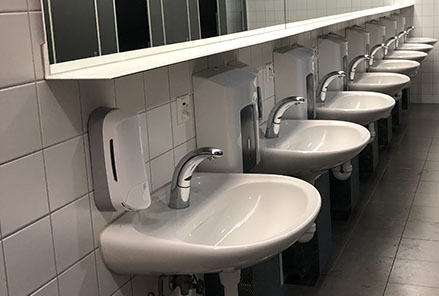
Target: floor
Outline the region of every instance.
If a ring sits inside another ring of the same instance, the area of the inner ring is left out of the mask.
[[[293,296],[335,295],[340,296],[373,296],[377,295],[394,296],[439,296],[439,120],[439,105],[413,104],[408,111],[404,112],[404,123],[394,133],[391,145],[380,154],[380,164],[375,175],[368,180],[361,182],[362,203],[348,221],[334,223],[334,251],[327,272],[321,276],[315,287],[291,286],[284,286],[284,295]]]

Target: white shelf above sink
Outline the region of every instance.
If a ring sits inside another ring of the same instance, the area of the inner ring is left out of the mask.
[[[255,30],[184,43],[169,45],[164,48],[159,47],[91,58],[57,64],[46,67],[46,80],[79,80],[112,79],[169,65],[198,58],[221,53],[263,43],[291,36],[332,25],[368,16],[390,12],[413,6],[413,4],[406,4],[402,5],[392,5],[325,17],[302,21]]]

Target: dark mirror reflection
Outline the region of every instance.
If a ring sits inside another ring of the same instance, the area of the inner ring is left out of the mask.
[[[53,64],[85,58],[129,51],[213,37],[285,23],[285,9],[284,0],[111,0],[43,0],[50,61]]]

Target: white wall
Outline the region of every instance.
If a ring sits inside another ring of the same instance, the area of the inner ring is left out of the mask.
[[[157,278],[120,276],[112,274],[105,267],[100,256],[98,241],[99,232],[119,214],[100,213],[94,207],[87,134],[87,120],[91,111],[98,106],[120,107],[137,113],[142,122],[145,159],[153,192],[169,183],[175,165],[185,153],[195,148],[195,135],[194,120],[178,126],[176,118],[176,98],[183,95],[192,95],[192,73],[206,68],[225,64],[229,61],[238,59],[259,69],[272,62],[272,52],[274,48],[297,42],[315,48],[317,35],[331,31],[342,33],[344,27],[353,23],[339,25],[223,54],[212,56],[108,81],[44,81],[40,48],[43,38],[41,11],[38,0],[3,0],[0,4],[0,295],[18,296],[22,295],[101,296],[145,295],[156,288]],[[269,84],[264,93],[264,118],[274,104],[273,86]],[[362,23],[364,19],[354,22]]]

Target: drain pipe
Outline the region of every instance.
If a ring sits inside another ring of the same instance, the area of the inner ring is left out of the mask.
[[[341,165],[332,169],[332,172],[334,176],[337,180],[344,181],[348,180],[350,177],[352,173],[352,166],[351,161],[348,161]]]
[[[238,285],[240,281],[241,277],[241,272],[239,269],[238,271],[224,272],[219,273],[220,281],[224,288],[224,296],[238,296]]]
[[[374,122],[368,124],[368,129],[370,133],[370,139],[368,143],[369,144],[373,143],[376,137],[375,125]]]

